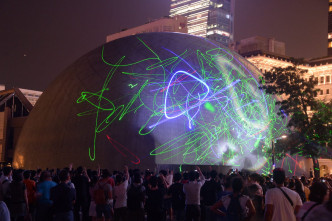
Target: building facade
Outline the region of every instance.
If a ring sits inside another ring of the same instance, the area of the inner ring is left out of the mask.
[[[328,18],[328,51],[327,49],[328,53],[328,56],[332,56],[332,0],[329,0]]]
[[[233,13],[234,5],[231,0],[172,0],[171,4],[170,13],[171,17],[175,16],[180,15],[187,17],[188,21],[188,33],[194,35],[207,38],[213,40],[217,41],[223,45],[228,46],[233,39]]]
[[[141,33],[154,32],[175,32],[186,33],[188,32],[187,25],[187,18],[183,16],[175,16],[171,18],[169,17],[162,18],[148,23],[146,23],[146,24],[122,31],[114,34],[108,35],[106,38],[106,42],[108,42],[124,37]]]

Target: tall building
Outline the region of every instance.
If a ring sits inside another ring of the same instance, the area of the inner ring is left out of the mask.
[[[166,17],[149,22],[143,25],[139,26],[129,29],[124,30],[120,32],[113,34],[107,36],[106,41],[107,42],[113,41],[113,40],[124,37],[141,33],[154,32],[173,32],[188,33],[187,24],[187,18],[183,16],[177,16],[170,18],[171,17]]]
[[[328,56],[332,56],[332,0],[329,0],[328,18]]]
[[[208,38],[217,41],[223,45],[228,46],[233,39],[233,11],[234,5],[232,0],[172,0],[170,10],[170,17],[181,15],[187,17],[188,21],[188,33],[190,34]]]

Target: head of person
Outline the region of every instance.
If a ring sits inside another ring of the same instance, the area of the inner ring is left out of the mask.
[[[3,168],[3,174],[4,176],[8,176],[12,175],[12,167],[9,167],[7,166]]]
[[[133,178],[134,176],[133,182],[137,184],[140,184],[141,182],[141,178],[140,173],[134,173],[134,174]]]
[[[252,182],[256,182],[259,183],[262,178],[261,175],[257,174],[258,173],[254,173],[250,175],[250,179]]]
[[[19,171],[14,171],[13,176],[13,182],[19,182],[23,181],[23,175],[22,171],[18,170]]]
[[[244,185],[243,184],[243,179],[240,177],[234,177],[232,180],[232,185],[231,183],[232,187],[233,193],[240,193],[242,190]]]
[[[62,182],[66,182],[70,180],[70,174],[68,170],[61,170],[59,174],[59,180]]]
[[[281,168],[275,168],[273,171],[273,178],[277,185],[278,184],[280,185],[284,183],[285,179],[285,171]]]
[[[102,173],[102,178],[105,179],[110,177],[110,172],[106,169],[104,169]]]
[[[49,171],[42,171],[40,177],[40,182],[47,181],[51,180],[51,175]]]
[[[121,184],[123,181],[123,175],[124,174],[120,173],[116,175],[115,180],[116,184]]]
[[[182,177],[183,176],[179,173],[175,173],[173,177],[174,182],[177,183],[181,181]]]
[[[159,174],[162,174],[165,178],[167,175],[167,171],[165,170],[161,170],[160,169]]]
[[[81,175],[83,172],[83,168],[84,167],[80,166],[76,169],[76,174],[79,175]]]
[[[212,178],[213,180],[216,179],[217,175],[218,175],[216,170],[212,170],[210,173],[211,180]]]
[[[301,178],[300,179],[303,184],[303,185],[307,185],[307,180],[305,176],[301,176]]]
[[[195,181],[197,178],[197,172],[195,171],[190,171],[189,174],[189,181]]]
[[[23,175],[24,179],[30,179],[31,175],[31,172],[28,170],[27,170],[23,172]]]
[[[315,182],[311,185],[310,189],[309,200],[315,202],[322,203],[327,193],[327,186],[322,182]]]
[[[150,180],[149,181],[149,185],[153,188],[157,187],[158,183],[158,178],[155,176],[151,176]]]
[[[303,190],[303,186],[302,182],[298,179],[296,179],[295,182],[295,191],[299,193],[305,192]]]

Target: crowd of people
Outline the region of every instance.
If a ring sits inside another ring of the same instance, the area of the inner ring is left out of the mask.
[[[161,169],[158,174],[150,171],[130,170],[126,167],[122,170],[111,173],[106,169],[88,170],[82,167],[74,169],[70,166],[61,170],[14,170],[10,167],[4,167],[0,172],[0,221],[28,220],[39,221],[93,221],[97,220],[132,221],[149,221],[184,220],[188,221],[247,220],[285,221],[300,220],[332,220],[332,200],[331,177],[325,177],[320,179],[301,177],[286,177],[283,169],[277,168],[273,171],[273,175],[264,176],[257,173],[232,169],[226,174],[218,173],[212,169],[202,172],[198,166],[195,170],[175,173]]]

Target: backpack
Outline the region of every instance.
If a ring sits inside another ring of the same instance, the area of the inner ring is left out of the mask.
[[[97,205],[106,205],[108,201],[111,197],[110,192],[104,189],[105,185],[107,185],[107,183],[106,183],[102,185],[99,183],[97,183],[97,188],[94,192],[94,200]]]
[[[229,195],[229,196],[231,199],[230,203],[226,211],[226,214],[227,220],[232,221],[234,221],[243,220],[244,218],[243,210],[240,203],[240,199],[241,195],[234,197],[233,194]]]
[[[136,185],[131,184],[130,188],[128,189],[127,196],[127,208],[133,210],[142,208],[141,207],[141,202],[143,202],[145,197],[144,193],[142,189],[142,185],[134,186]]]

